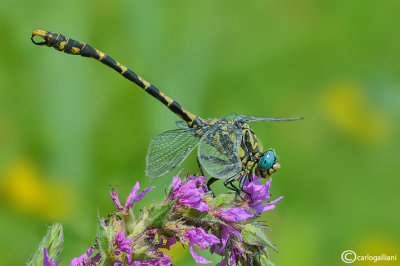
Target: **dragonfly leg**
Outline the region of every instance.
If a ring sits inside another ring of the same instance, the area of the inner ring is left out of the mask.
[[[207,182],[207,188],[212,194],[214,198],[215,196],[215,195],[210,186],[216,181],[219,179],[211,177]]]
[[[212,194],[214,198],[215,197],[215,193],[212,190],[210,186],[216,181],[218,180],[218,179],[211,177],[207,182],[207,186],[208,192],[209,190]],[[199,160],[199,158],[197,155],[197,163],[201,173],[201,175],[205,177],[205,175],[202,167]]]
[[[242,175],[239,185],[240,190],[246,194],[250,197],[251,203],[253,203],[253,200],[251,194],[243,189],[245,181],[248,177],[248,173],[247,173],[243,175]]]
[[[237,176],[236,174],[235,176],[231,177],[225,181],[224,182],[224,186],[229,189],[236,192],[240,197],[240,190],[232,183],[236,180]],[[231,187],[228,186],[230,185]]]
[[[199,160],[199,158],[197,155],[197,163],[202,176],[206,177],[205,176],[205,175],[202,167]],[[210,185],[214,182],[216,181],[212,181]],[[207,185],[209,188],[208,182]]]

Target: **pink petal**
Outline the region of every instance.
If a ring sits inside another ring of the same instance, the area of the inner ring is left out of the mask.
[[[117,192],[117,188],[116,187],[114,192],[111,188],[110,186],[109,191],[110,194],[112,199],[116,205],[119,211],[121,211],[123,208],[121,204],[120,203]]]
[[[173,185],[173,190],[176,191],[182,184],[182,182],[180,178],[176,176],[174,176],[173,178],[172,187]]]
[[[70,263],[70,266],[74,266],[82,264],[80,263],[82,262],[86,262],[87,260],[92,254],[94,250],[93,246],[92,248],[91,246],[88,251],[87,251],[82,255],[78,257],[73,259]]]
[[[242,238],[240,232],[233,227],[228,225],[224,225],[225,228],[226,226],[228,230],[229,228],[229,232],[232,233],[238,237],[241,242],[242,240]]]
[[[131,192],[128,196],[126,200],[125,207],[128,208],[127,206],[132,199],[136,196],[138,189],[139,191],[140,186],[139,182],[136,182],[135,186],[133,187]]]
[[[225,257],[224,259],[215,265],[216,266],[226,266],[227,265],[227,261]]]
[[[147,192],[151,191],[156,187],[154,186],[152,187],[144,189],[141,193],[140,193],[129,203],[127,208],[129,208],[136,202],[140,201]]]
[[[212,261],[210,261],[206,260],[203,256],[198,255],[195,251],[192,245],[190,245],[190,252],[196,263],[205,264],[212,263]]]
[[[52,261],[50,261],[48,253],[46,248],[44,248],[43,257],[43,266],[58,266],[58,264],[56,262]]]
[[[236,208],[227,209],[225,210],[221,210],[221,217],[226,220],[229,221],[236,222],[240,220],[245,220],[250,217],[253,217],[254,215],[253,213],[243,208],[236,207]]]

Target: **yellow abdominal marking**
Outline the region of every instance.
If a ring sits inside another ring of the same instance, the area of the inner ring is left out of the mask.
[[[149,88],[151,84],[147,81],[142,78],[143,77],[138,76],[138,79],[144,84],[145,88],[145,89]]]
[[[104,53],[96,49],[96,53],[97,52],[99,56],[99,60],[101,61],[105,55]]]
[[[126,66],[122,65],[121,66],[121,74],[122,74],[126,72],[128,68]]]
[[[116,62],[117,64],[121,69],[121,74],[125,73],[127,69],[127,67],[123,65],[118,62]]]
[[[78,54],[80,51],[80,49],[76,47],[72,47],[71,49],[71,53],[74,54]]]
[[[66,43],[65,42],[61,42],[59,46],[60,51],[61,50],[65,50],[64,49]]]
[[[159,93],[167,102],[168,103],[167,106],[169,106],[173,103],[173,99],[168,96],[162,92],[160,90]],[[182,109],[183,111],[187,111],[183,108]]]

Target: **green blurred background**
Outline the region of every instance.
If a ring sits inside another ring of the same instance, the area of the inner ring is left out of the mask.
[[[90,1],[4,1],[0,9],[0,254],[2,265],[22,265],[35,250],[45,233],[46,225],[58,220],[64,225],[65,237],[62,265],[67,265],[72,258],[81,254],[94,242],[97,209],[103,217],[115,210],[108,194],[108,185],[118,186],[121,197],[125,198],[136,181],[140,181],[142,188],[155,184],[158,188],[138,203],[137,209],[155,200],[160,200],[177,170],[150,184],[144,174],[146,148],[152,138],[163,131],[174,128],[177,118],[158,102],[117,74],[94,60],[62,54],[52,49],[34,46],[30,40],[31,31],[38,29],[55,31],[92,45],[130,67],[193,112],[203,117],[217,117],[235,113],[264,116],[305,116],[304,121],[283,123],[253,123],[253,128],[266,148],[277,149],[282,169],[273,176],[272,189],[273,197],[285,196],[276,209],[262,216],[271,227],[270,237],[281,253],[271,255],[276,265],[341,265],[340,254],[348,248],[361,255],[400,254],[399,170],[400,66],[399,1],[354,0],[318,1],[314,0],[196,1],[171,0]],[[176,265],[190,265],[194,263],[187,249],[176,248],[173,252]],[[193,156],[183,164],[184,171],[195,173],[197,169]],[[216,191],[222,191],[222,184],[217,184]]]

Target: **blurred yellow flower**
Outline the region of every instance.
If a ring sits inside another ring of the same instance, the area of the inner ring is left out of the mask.
[[[25,161],[20,161],[11,166],[3,175],[1,183],[2,195],[9,206],[25,213],[32,214],[50,220],[62,220],[69,216],[73,206],[75,206],[74,202],[76,202],[72,188],[60,182],[46,180],[36,170],[32,163]]]
[[[358,255],[364,255],[379,256],[383,254],[390,256],[397,254],[397,262],[391,261],[379,261],[379,265],[397,265],[399,258],[400,243],[392,238],[384,234],[373,233],[363,238],[361,238],[354,249]],[[358,265],[376,265],[377,263],[373,261],[357,261],[353,264]]]
[[[351,83],[341,83],[343,84],[338,84],[325,91],[322,102],[324,111],[335,127],[348,136],[366,144],[378,144],[387,139],[390,131],[390,125],[388,120],[384,113],[368,102],[365,90],[359,85]]]

